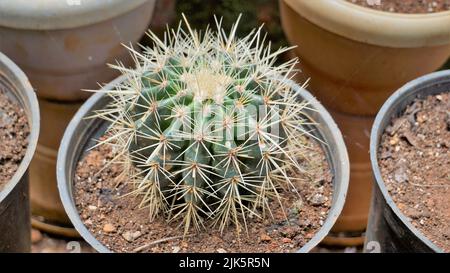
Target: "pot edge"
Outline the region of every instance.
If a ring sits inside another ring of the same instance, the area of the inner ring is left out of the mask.
[[[446,11],[427,14],[405,14],[380,11],[361,6],[342,0],[317,0],[313,1],[293,0],[279,0],[281,6],[285,4],[294,10],[298,15],[303,17],[312,23],[328,31],[358,42],[366,43],[374,45],[397,48],[408,48],[438,46],[450,44],[450,29],[446,26],[450,25],[450,11]]]

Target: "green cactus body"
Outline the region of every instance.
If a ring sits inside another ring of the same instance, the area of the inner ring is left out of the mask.
[[[273,53],[264,44],[259,28],[240,40],[235,37],[237,22],[227,36],[218,22],[217,33],[208,29],[202,33],[191,29],[186,21],[187,31],[182,28],[167,33],[164,41],[159,40],[153,33],[149,34],[154,43],[153,48],[147,47],[141,53],[130,48],[136,61],[136,69],[130,70],[119,65],[114,66],[127,76],[127,80],[115,89],[107,92],[113,99],[107,111],[101,112],[100,116],[112,122],[110,127],[111,135],[104,143],[114,145],[136,171],[127,170],[135,187],[134,193],[142,198],[141,206],[149,208],[151,218],[161,215],[175,221],[181,219],[187,233],[192,225],[199,229],[207,222],[220,226],[221,231],[232,222],[240,230],[248,216],[266,217],[260,211],[270,209],[269,202],[280,197],[277,191],[280,187],[296,190],[291,182],[290,171],[299,167],[295,157],[302,152],[299,138],[304,134],[302,112],[305,104],[296,101],[294,92],[286,80],[297,60],[293,60],[280,66],[273,66],[277,56],[288,49],[281,49]]]

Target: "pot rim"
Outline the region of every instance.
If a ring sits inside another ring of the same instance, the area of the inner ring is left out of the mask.
[[[329,128],[329,131],[333,133],[332,136],[333,140],[336,144],[334,148],[337,155],[334,163],[341,166],[335,166],[335,168],[340,170],[340,174],[339,179],[334,171],[334,175],[335,183],[340,183],[339,187],[334,187],[333,198],[333,204],[322,227],[318,231],[311,240],[296,252],[308,252],[323,240],[329,232],[343,209],[348,188],[350,172],[349,161],[346,147],[341,133],[331,116],[313,95],[292,81],[288,80],[298,92],[300,96],[310,103],[308,104],[319,113],[324,121],[323,125]],[[86,227],[80,218],[72,197],[71,191],[68,186],[68,182],[66,179],[66,166],[68,166],[68,158],[69,146],[79,123],[91,112],[91,108],[106,95],[104,92],[98,92],[89,98],[72,119],[65,132],[58,152],[57,169],[57,177],[58,187],[63,206],[71,221],[75,228],[86,241],[99,252],[112,252],[95,238],[95,237]],[[126,76],[122,75],[102,88],[101,90],[107,90],[124,80]]]
[[[110,0],[106,1],[90,0],[35,0],[31,1],[27,0],[0,0],[0,26],[18,29],[39,30],[50,30],[67,29],[89,25],[104,21],[128,12],[144,4],[151,4],[154,8],[155,0]]]
[[[323,28],[330,32],[343,36],[349,39],[374,45],[398,48],[407,48],[424,47],[445,45],[450,43],[450,10],[439,12],[423,14],[410,14],[386,12],[377,10],[351,3],[346,0],[316,0],[312,1],[296,0],[279,0],[290,7],[310,22]]]
[[[406,227],[418,238],[431,249],[436,252],[444,252],[441,248],[436,245],[414,226],[400,210],[397,206],[386,188],[378,163],[378,155],[379,139],[386,128],[381,125],[386,114],[391,109],[395,108],[397,103],[403,99],[408,93],[413,91],[413,88],[425,82],[432,82],[439,79],[446,78],[450,78],[450,70],[445,70],[428,74],[420,77],[404,85],[390,96],[382,106],[376,117],[372,127],[370,139],[370,156],[371,164],[376,184],[383,195],[386,202],[390,208]]]
[[[30,130],[29,140],[25,155],[15,173],[11,179],[0,192],[0,203],[8,197],[8,196],[27,173],[30,164],[37,146],[38,139],[40,128],[40,115],[37,97],[27,77],[23,71],[11,60],[7,56],[0,52],[0,75],[8,79],[14,78],[13,83],[19,83],[14,90],[6,90],[11,93],[17,100],[20,105],[25,111],[27,115],[27,119]]]

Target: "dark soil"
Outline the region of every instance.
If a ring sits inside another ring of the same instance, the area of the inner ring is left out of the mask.
[[[131,185],[126,183],[119,175],[121,171],[119,166],[115,165],[108,167],[95,176],[113,156],[111,149],[106,146],[102,146],[91,151],[79,162],[76,173],[74,196],[78,210],[84,223],[96,238],[111,250],[115,252],[215,252],[292,252],[297,250],[307,243],[321,227],[327,216],[331,205],[332,193],[332,175],[323,151],[317,143],[311,142],[308,154],[312,159],[310,163],[302,163],[309,170],[309,175],[298,175],[303,178],[295,180],[302,198],[289,191],[281,191],[284,207],[288,213],[289,223],[284,216],[278,202],[273,201],[272,210],[275,219],[261,220],[255,218],[248,220],[248,234],[242,233],[239,237],[234,226],[227,227],[222,234],[214,228],[205,230],[199,233],[193,233],[183,240],[183,227],[179,227],[179,223],[167,223],[165,219],[161,217],[150,223],[147,209],[138,209],[139,200],[123,194],[130,192]],[[161,239],[166,240],[158,243]]]
[[[378,0],[380,4],[377,4],[377,0],[346,0],[352,3],[378,10],[397,13],[415,14],[424,13],[432,13],[450,10],[450,0]]]
[[[25,154],[28,145],[29,127],[25,112],[19,104],[12,101],[7,97],[5,92],[0,89],[0,191],[10,180],[17,170]]]
[[[394,119],[382,137],[381,146],[379,150],[379,163],[382,175],[388,190],[398,207],[423,234],[437,245],[446,251],[450,253],[450,92],[428,97],[424,100],[417,99],[409,106],[401,117]]]

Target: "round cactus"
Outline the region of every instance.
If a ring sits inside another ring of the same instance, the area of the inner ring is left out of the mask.
[[[279,188],[297,191],[293,182],[292,172],[302,171],[297,159],[305,151],[301,141],[308,132],[304,125],[310,122],[303,111],[307,105],[297,100],[296,94],[288,80],[294,73],[295,59],[278,66],[273,65],[278,55],[290,49],[285,47],[273,52],[258,28],[242,39],[235,38],[238,20],[227,35],[217,20],[217,30],[206,29],[203,33],[192,29],[186,19],[184,27],[168,31],[162,41],[149,31],[154,47],[146,47],[140,51],[129,48],[136,62],[136,69],[125,68],[121,64],[112,66],[126,75],[126,80],[114,89],[105,91],[113,99],[109,106],[96,115],[111,122],[106,139],[99,143],[112,145],[117,153],[115,162],[121,164],[134,189],[131,193],[141,198],[141,206],[149,209],[151,220],[159,215],[184,224],[186,233],[192,226],[198,229],[210,224],[222,230],[231,223],[239,230],[246,229],[247,217],[265,217],[270,214],[270,202],[275,200],[281,203]]]

